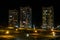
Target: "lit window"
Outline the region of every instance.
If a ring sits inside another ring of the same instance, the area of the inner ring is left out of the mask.
[[[8,16],[11,17],[12,17],[12,15]]]
[[[22,12],[25,13],[25,11]]]
[[[47,10],[46,11],[47,13]]]
[[[23,23],[26,23],[24,20]]]

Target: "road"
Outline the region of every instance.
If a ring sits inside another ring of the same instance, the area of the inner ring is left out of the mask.
[[[34,38],[32,39],[40,38],[45,38],[46,40],[46,38],[50,39],[60,37],[60,31],[58,30],[52,30],[54,31],[49,30],[37,29],[13,29],[15,30],[11,29],[0,29],[0,38],[7,38],[7,39],[11,38],[9,39],[13,38],[20,37],[18,38],[27,39],[25,38],[33,40],[31,39]]]

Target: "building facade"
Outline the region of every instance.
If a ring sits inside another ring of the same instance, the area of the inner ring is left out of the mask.
[[[20,27],[27,28],[32,28],[32,9],[29,7],[20,7]]]
[[[14,9],[15,10],[9,10],[9,19],[8,23],[9,25],[14,27],[18,27],[18,11]]]
[[[42,28],[47,28],[48,29],[53,27],[54,25],[54,14],[53,7],[43,7],[42,10]]]

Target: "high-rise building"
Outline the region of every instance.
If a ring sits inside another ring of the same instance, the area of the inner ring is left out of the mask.
[[[14,9],[15,10],[9,10],[9,19],[8,23],[9,25],[14,27],[18,27],[18,11]]]
[[[29,7],[20,7],[20,27],[27,28],[32,28],[32,9]]]
[[[46,29],[51,28],[54,26],[54,14],[53,7],[43,7],[42,10],[42,28],[48,28]]]

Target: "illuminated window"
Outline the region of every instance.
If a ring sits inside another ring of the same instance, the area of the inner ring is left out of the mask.
[[[11,17],[12,17],[12,15],[8,16]]]
[[[25,13],[25,11],[22,12]]]
[[[49,10],[44,10],[47,12]]]
[[[23,23],[26,23],[24,20]]]

